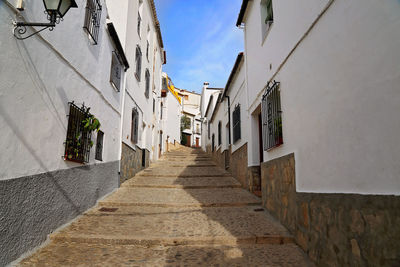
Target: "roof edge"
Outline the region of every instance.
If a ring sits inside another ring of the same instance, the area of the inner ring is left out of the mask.
[[[244,53],[242,52],[240,52],[237,57],[234,65],[231,72],[226,85],[224,89],[223,96],[224,98],[227,94],[233,79],[238,69],[244,58]]]
[[[241,7],[240,12],[238,16],[237,23],[236,21],[236,26],[238,27],[242,24],[245,13],[246,12],[249,0],[243,0]]]

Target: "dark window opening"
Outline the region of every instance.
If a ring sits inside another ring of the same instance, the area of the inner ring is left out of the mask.
[[[211,122],[207,121],[208,127],[208,139],[210,139],[210,123]]]
[[[161,103],[160,106],[160,120],[164,119],[163,118],[163,103]]]
[[[142,167],[145,167],[146,165],[146,149],[142,149]]]
[[[146,53],[146,57],[149,62],[149,49],[150,45],[148,40],[147,42]]]
[[[136,56],[135,58],[136,62],[136,66],[135,75],[138,81],[142,80],[141,79],[141,72],[142,58],[142,54],[141,50],[139,46],[137,46],[136,49]]]
[[[103,160],[102,156],[103,152],[103,145],[104,133],[102,131],[98,131],[97,135],[96,146],[95,159],[101,161]]]
[[[153,115],[155,112],[155,99],[153,97]]]
[[[216,135],[212,134],[212,152],[216,151],[215,150],[215,136]]]
[[[140,38],[141,35],[141,21],[142,21],[140,13],[138,11],[137,29],[137,31]]]
[[[218,145],[219,147],[222,143],[222,135],[221,130],[222,132],[222,126],[221,121],[219,121],[218,126]]]
[[[80,163],[88,163],[90,155],[90,149],[92,145],[91,136],[91,132],[86,130],[84,126],[85,120],[89,118],[92,115],[87,111],[89,110],[87,107],[83,106],[80,108],[72,102],[70,104],[69,102],[70,110],[68,117],[68,121],[67,134],[65,145],[65,152],[64,159]]]
[[[148,98],[149,98],[150,86],[150,73],[148,69],[146,69],[145,74],[145,97]]]
[[[232,115],[233,119],[232,121],[233,127],[233,143],[241,139],[241,130],[240,105],[238,104],[235,108]]]
[[[283,142],[281,109],[281,105],[279,83],[274,81],[272,85],[267,85],[267,90],[262,99],[262,108],[263,130],[263,143],[264,150],[268,150],[275,147],[280,146]]]
[[[164,77],[162,80],[162,88],[163,90],[167,90],[168,89],[167,84],[167,79]]]
[[[139,120],[139,116],[138,112],[136,108],[135,107],[132,111],[131,129],[131,141],[135,144],[137,144],[138,140],[138,133],[139,127],[138,129]]]
[[[85,18],[84,27],[83,27],[89,35],[95,45],[98,43],[98,39],[100,24],[101,17],[102,7],[99,0],[87,0],[86,11]]]

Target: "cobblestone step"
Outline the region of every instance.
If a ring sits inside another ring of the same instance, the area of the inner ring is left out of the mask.
[[[166,207],[170,206],[183,207],[215,207],[236,206],[257,205],[261,205],[261,199],[255,196],[243,189],[236,188],[224,189],[225,188],[217,189],[175,189],[153,188],[137,188],[121,187],[120,189],[105,199],[99,202],[99,205],[103,206],[108,205],[133,206],[151,206]]]
[[[178,161],[171,162],[167,161],[162,161],[164,162],[159,161],[159,162],[151,164],[150,168],[167,167],[214,167],[217,165],[213,162],[209,161],[188,161],[184,162]]]
[[[210,163],[211,159],[200,151],[182,147],[176,151],[169,153],[160,161],[123,184],[121,188],[103,200],[95,207],[79,217],[63,229],[50,235],[51,243],[21,262],[21,266],[199,266],[313,266],[294,243],[294,239],[287,230],[261,207],[261,199],[240,188],[240,184],[225,171]]]
[[[157,167],[143,170],[134,176],[153,176],[176,177],[212,177],[231,176],[231,174],[224,170],[220,168],[216,167],[193,167],[189,168],[185,167]]]
[[[241,186],[239,182],[235,179],[231,177],[193,177],[187,178],[165,177],[141,177],[137,176],[123,183],[120,187],[138,187],[161,188],[175,188],[190,189],[223,188],[240,188]]]
[[[284,266],[300,266],[304,267],[313,266],[301,250],[295,244],[290,244],[278,246],[274,245],[270,245],[212,246],[175,246],[171,247],[157,246],[148,248],[136,246],[111,245],[68,242],[62,243],[58,242],[54,242],[42,249],[35,255],[24,260],[20,266],[269,266],[273,267]]]
[[[78,242],[112,244],[137,245],[150,246],[159,244],[166,245],[194,245],[227,244],[231,245],[240,244],[258,244],[262,243],[277,244],[292,243],[293,239],[286,229],[265,212],[260,212],[258,208],[251,207],[190,209],[160,209],[156,210],[147,208],[115,206],[111,205],[104,211],[93,209],[64,229],[52,235],[50,239],[67,242]]]

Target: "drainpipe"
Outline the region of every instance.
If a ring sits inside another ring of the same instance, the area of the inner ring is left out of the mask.
[[[230,108],[230,97],[227,95],[224,96],[228,99],[228,117],[229,133],[229,145],[231,145],[231,118],[230,115],[231,117],[230,113],[231,115]]]

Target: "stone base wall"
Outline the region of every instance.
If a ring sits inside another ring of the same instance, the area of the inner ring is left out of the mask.
[[[344,194],[296,193],[295,168],[294,153],[268,162],[263,163],[261,168],[263,204],[273,216],[277,218],[292,232],[300,246],[318,266],[400,266],[400,197],[396,196],[372,195]]]
[[[142,149],[136,146],[136,149],[134,149],[122,142],[121,168],[120,181],[121,184],[127,180],[133,177],[136,173],[150,166],[150,153],[147,149],[142,150]],[[142,156],[145,152],[145,166],[142,166]]]
[[[118,188],[118,175],[119,161],[90,165],[23,177],[0,181],[0,266],[5,266],[16,259],[22,254],[34,248],[44,242],[49,234],[59,227],[73,219],[95,205],[98,199]]]
[[[225,169],[225,154],[226,154],[223,150],[221,153],[221,148],[219,148],[213,153],[212,154],[213,160],[216,162],[217,166],[223,169]]]
[[[257,195],[261,195],[261,170],[260,166],[250,166],[252,167],[248,167],[248,190],[253,193],[256,193]]]
[[[231,154],[230,159],[230,166],[229,171],[232,173],[233,177],[237,179],[241,184],[243,188],[248,189],[248,184],[249,186],[248,179],[248,168],[247,147],[247,143],[241,147]]]

